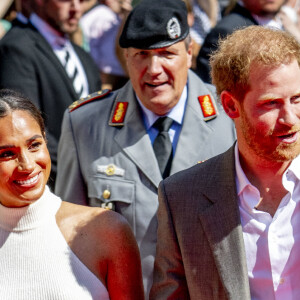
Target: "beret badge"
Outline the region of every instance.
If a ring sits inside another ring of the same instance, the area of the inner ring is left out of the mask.
[[[171,39],[175,39],[179,37],[181,34],[181,28],[178,19],[175,17],[174,17],[170,19],[167,24],[167,32],[169,36]]]
[[[119,43],[122,48],[127,48],[131,47],[141,49],[156,49],[170,46],[185,39],[189,33],[189,26],[187,22],[187,11],[186,4],[181,0],[139,0],[139,2],[132,10],[127,18],[121,36],[120,34]]]

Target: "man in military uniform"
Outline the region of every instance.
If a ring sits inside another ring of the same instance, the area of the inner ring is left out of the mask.
[[[189,69],[191,65],[192,49],[189,36],[186,7],[182,0],[143,0],[131,12],[125,24],[120,39],[120,45],[125,50],[130,80],[122,89],[112,92],[100,92],[78,101],[65,113],[59,149],[58,177],[55,192],[65,200],[85,205],[98,206],[106,206],[114,209],[126,217],[136,237],[141,255],[145,292],[147,297],[152,284],[153,263],[155,255],[157,222],[156,215],[158,206],[157,191],[159,182],[167,176],[194,165],[199,161],[207,159],[224,151],[230,147],[235,139],[235,132],[233,124],[215,101],[214,86],[205,84]],[[161,119],[171,121],[167,127],[162,130]],[[164,149],[168,153],[164,162]]]

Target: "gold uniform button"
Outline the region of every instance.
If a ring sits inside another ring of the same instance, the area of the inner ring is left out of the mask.
[[[109,199],[111,194],[109,190],[105,189],[107,190],[104,190],[102,195],[104,199]]]

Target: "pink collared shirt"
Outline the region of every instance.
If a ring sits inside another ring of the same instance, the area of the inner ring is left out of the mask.
[[[283,175],[282,182],[287,192],[283,198],[273,218],[270,214],[262,211],[256,210],[255,207],[259,202],[260,196],[258,189],[249,182],[242,169],[239,161],[238,148],[236,144],[235,151],[236,175],[237,191],[239,202],[239,208],[245,246],[251,295],[251,299],[272,299],[281,300],[300,299],[300,189],[300,156],[293,160],[290,166]]]

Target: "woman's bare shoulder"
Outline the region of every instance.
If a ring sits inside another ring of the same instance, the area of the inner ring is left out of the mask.
[[[79,220],[83,219],[86,220],[97,218],[97,220],[104,222],[116,222],[120,224],[121,224],[125,221],[126,222],[125,218],[121,215],[111,210],[102,208],[100,207],[92,207],[75,204],[63,201],[62,202],[62,203],[57,215],[61,219],[75,218]],[[100,218],[101,215],[101,220]]]
[[[135,253],[136,257],[139,258],[136,242],[132,232],[125,218],[119,214],[115,212],[100,208],[83,206],[69,203],[63,201],[56,215],[57,224],[70,247],[79,259],[106,285],[107,271],[109,266],[109,262],[117,260],[125,247],[131,253]]]
[[[118,236],[127,232],[131,230],[125,218],[121,215],[113,211],[112,211],[98,207],[91,207],[74,204],[62,201],[61,207],[57,213],[56,217],[57,223],[64,235],[73,237],[80,232],[87,234],[91,237],[94,238],[101,236],[102,240],[106,238],[110,239],[114,236]]]

